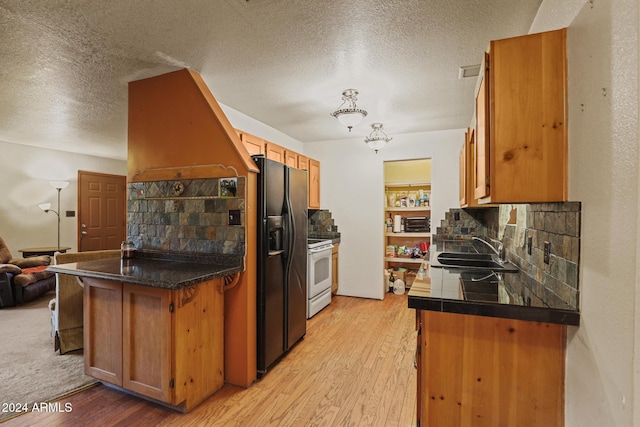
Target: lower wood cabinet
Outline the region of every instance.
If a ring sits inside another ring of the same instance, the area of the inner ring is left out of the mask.
[[[338,290],[338,267],[339,269],[338,260],[338,253],[339,243],[334,243],[332,250],[332,276],[331,291],[332,295],[336,294]]]
[[[418,426],[472,426],[476,427],[513,426],[564,426],[564,394],[566,326],[562,325],[517,320],[417,310],[418,344],[416,360],[418,371],[417,403]]]
[[[222,279],[217,279],[191,287],[174,290],[83,277],[84,289],[84,358],[86,374],[140,395],[171,405],[182,411],[188,411],[223,386],[223,337],[224,333]]]

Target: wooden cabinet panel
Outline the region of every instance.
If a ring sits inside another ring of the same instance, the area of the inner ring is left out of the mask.
[[[256,155],[265,154],[265,141],[262,139],[250,134],[240,131],[239,135],[240,135],[241,140],[250,155]]]
[[[313,159],[309,159],[309,202],[308,207],[311,209],[320,209],[320,162]]]
[[[490,171],[489,154],[489,120],[488,116],[489,112],[489,80],[490,72],[488,66],[489,56],[486,52],[482,63],[479,89],[476,98],[476,125],[474,155],[474,172],[473,176],[474,186],[474,199],[486,198],[489,194],[489,175]]]
[[[460,206],[465,208],[474,207],[483,207],[496,206],[492,204],[479,205],[478,201],[475,197],[474,170],[475,148],[475,130],[470,128],[466,134],[465,143],[462,148],[460,155]]]
[[[222,277],[190,287],[174,290],[95,279],[84,278],[85,328],[85,373],[138,394],[166,403],[187,412],[222,387],[224,380],[224,303]]]
[[[567,326],[563,325],[428,311],[421,311],[421,331],[419,335],[420,373],[418,378],[421,426],[467,425],[480,426],[518,425],[537,426],[562,426],[564,421],[564,367]]]
[[[273,143],[269,142],[265,142],[265,154],[266,158],[282,163],[285,163],[285,151],[283,147]]]
[[[298,161],[297,168],[303,170],[308,170],[309,166],[309,158],[305,156],[298,154]]]
[[[338,253],[339,243],[334,243],[332,250],[332,278],[331,291],[332,295],[336,294],[338,290],[338,270],[339,266],[338,259]]]
[[[467,203],[467,159],[466,150],[469,132],[465,132],[465,141],[461,149],[459,157],[459,202],[461,207],[465,207]]]
[[[423,383],[422,371],[423,373],[422,348],[427,344],[423,342],[422,329],[422,310],[416,310],[416,322],[417,338],[415,359],[415,363],[417,383],[416,408],[416,414],[417,426],[422,426],[422,409],[423,405],[422,402],[424,398],[422,385]]]
[[[83,278],[84,290],[83,296],[84,310],[83,314],[84,322],[84,370],[86,374],[119,386],[122,384],[122,287],[120,283],[88,278]]]
[[[567,200],[568,156],[566,95],[567,89],[566,29],[491,41],[488,63],[477,98],[475,196],[483,203],[513,203],[558,202]]]
[[[185,402],[184,406],[187,412],[223,386],[224,380],[224,323],[223,319],[224,305],[223,279],[219,278],[190,288],[184,288],[178,291],[174,291],[176,296],[175,303],[177,307],[175,312],[174,323],[175,391],[175,403]]]
[[[123,346],[123,379],[122,386],[127,389],[164,402],[171,402],[170,384],[171,374],[171,360],[170,351],[171,345],[170,290],[137,285],[123,284],[123,317],[122,340],[127,344]]]
[[[284,150],[284,152],[285,164],[290,167],[294,168],[298,168],[298,155],[296,152],[289,150]]]

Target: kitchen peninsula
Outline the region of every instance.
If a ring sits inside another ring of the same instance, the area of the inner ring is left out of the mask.
[[[84,323],[85,373],[119,389],[163,404],[186,413],[223,386],[224,379],[224,291],[226,282],[233,286],[244,268],[242,256],[213,254],[209,255],[196,255],[151,251],[137,251],[136,256],[130,259],[115,258],[50,266],[49,271],[77,276],[84,288]]]

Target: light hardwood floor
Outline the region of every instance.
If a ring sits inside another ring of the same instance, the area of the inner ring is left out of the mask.
[[[415,426],[416,384],[416,372],[414,368],[414,356],[416,344],[415,311],[407,308],[407,297],[387,294],[384,301],[335,296],[330,306],[307,322],[307,336],[275,367],[263,378],[247,389],[227,385],[188,414],[181,414],[119,391],[100,385],[60,400],[62,404],[71,403],[72,410],[67,413],[29,413],[7,421],[5,426],[84,426],[89,425],[112,426],[161,426],[165,425],[200,426]]]

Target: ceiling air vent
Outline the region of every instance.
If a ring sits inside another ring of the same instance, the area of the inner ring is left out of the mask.
[[[479,74],[480,69],[481,65],[477,64],[478,65],[471,65],[459,67],[458,78],[459,79],[478,76]]]

